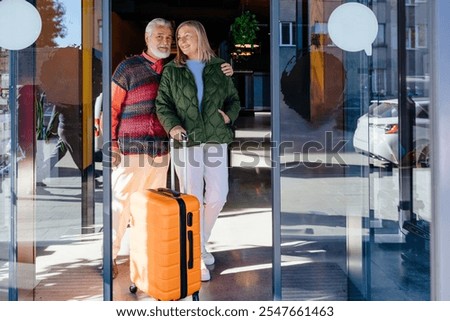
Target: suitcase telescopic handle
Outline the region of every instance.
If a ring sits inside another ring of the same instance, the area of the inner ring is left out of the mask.
[[[182,148],[184,155],[184,166],[183,170],[184,174],[184,190],[180,192],[188,193],[187,192],[187,171],[188,157],[187,144],[188,138],[187,134],[183,133],[182,132],[181,137]],[[170,162],[171,180],[171,184],[170,188],[175,191],[175,169],[174,158],[173,156]],[[169,142],[169,148],[171,152],[175,151],[174,150],[174,140],[171,136]],[[172,157],[174,154],[172,152]],[[180,185],[180,189],[181,191],[181,187]]]

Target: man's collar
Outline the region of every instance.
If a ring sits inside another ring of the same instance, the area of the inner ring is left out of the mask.
[[[159,74],[163,73],[162,72],[163,67],[164,63],[164,59],[158,59],[154,58],[149,55],[144,51],[143,50],[142,56],[153,64],[151,68],[157,72]]]

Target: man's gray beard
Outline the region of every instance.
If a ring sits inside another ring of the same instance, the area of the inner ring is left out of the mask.
[[[160,59],[164,59],[169,57],[170,56],[170,52],[166,53],[160,51],[156,49],[149,48],[149,49],[154,56]]]

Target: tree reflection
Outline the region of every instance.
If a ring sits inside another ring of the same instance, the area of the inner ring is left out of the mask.
[[[64,38],[67,34],[67,28],[64,23],[65,19],[66,10],[64,4],[57,0],[38,0],[36,6],[41,16],[42,20],[42,30],[40,35],[36,42],[38,48],[47,47],[56,47],[57,45],[56,38]]]

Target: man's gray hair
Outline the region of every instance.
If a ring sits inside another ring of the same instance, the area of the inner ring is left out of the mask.
[[[173,33],[173,26],[171,22],[165,19],[161,18],[155,18],[148,23],[145,30],[145,33],[147,33],[151,35],[156,26],[160,26],[167,27],[171,29]]]

